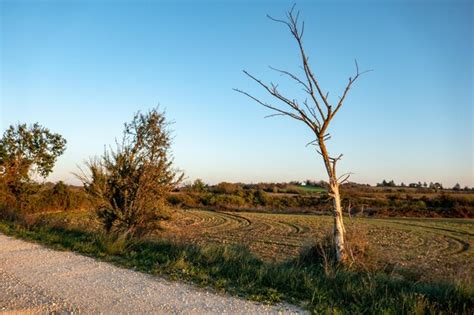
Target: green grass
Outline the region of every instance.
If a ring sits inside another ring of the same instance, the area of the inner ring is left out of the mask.
[[[106,236],[102,233],[59,225],[37,224],[28,228],[11,222],[0,222],[0,231],[6,234],[41,243],[58,250],[70,250],[139,271],[152,274],[163,275],[169,278],[190,281],[199,285],[260,301],[271,302],[286,301],[301,305],[315,313],[374,314],[419,314],[430,313],[434,314],[471,313],[474,309],[474,296],[471,288],[444,283],[421,283],[393,277],[382,273],[353,271],[344,269],[334,269],[328,274],[324,271],[317,257],[302,255],[294,259],[280,263],[265,262],[249,252],[247,248],[233,245],[199,245],[184,244],[163,240],[146,240],[136,241]]]
[[[287,187],[289,188],[287,189],[292,189],[302,191],[302,192],[317,193],[325,192],[328,191],[324,188],[310,185],[300,186],[302,185],[291,185]]]

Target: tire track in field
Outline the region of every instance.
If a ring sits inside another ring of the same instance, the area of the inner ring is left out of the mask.
[[[218,243],[230,243],[239,244],[238,240],[235,236],[237,231],[241,230],[245,227],[251,225],[251,221],[244,217],[230,213],[222,212],[215,212],[200,210],[195,210],[187,212],[197,217],[201,218],[200,224],[194,227],[192,232],[187,233],[186,237],[191,239],[199,243],[205,243],[207,240]]]
[[[248,246],[251,251],[261,258],[280,261],[296,255],[306,245],[321,238],[325,232],[329,230],[332,224],[330,217],[309,215],[294,215],[223,211],[187,210],[180,212],[180,222],[175,223],[178,234],[181,239],[203,244],[210,242],[215,243],[234,244]],[[444,262],[454,265],[460,265],[459,261],[470,261],[472,246],[469,239],[473,234],[467,231],[457,231],[455,225],[441,226],[429,226],[437,221],[423,222],[417,222],[389,219],[373,219],[356,219],[350,224],[371,230],[367,236],[381,250],[389,261],[398,257],[404,264],[417,267],[419,263],[431,266]]]
[[[222,212],[231,217],[234,217],[239,219],[239,221],[245,221],[247,226],[252,224],[251,220],[243,216],[235,214],[235,213],[226,212]]]
[[[227,213],[220,212],[216,212],[214,215],[221,217],[223,222],[210,228],[208,232],[213,235],[220,237],[224,235],[233,234],[233,231],[238,230],[242,228],[251,224],[251,222],[245,218]]]
[[[290,233],[296,234],[300,234],[304,233],[304,228],[297,225],[293,223],[289,222],[281,221],[277,221],[281,224],[289,226],[292,230]]]
[[[468,231],[450,229],[445,227],[440,227],[432,225],[421,224],[409,223],[397,221],[392,221],[392,223],[401,224],[405,225],[406,226],[421,227],[421,228],[437,230],[448,232],[456,234],[459,234],[463,236],[465,235],[469,236],[474,237],[474,233],[466,232]]]
[[[300,248],[304,242],[304,236],[300,233],[303,229],[297,226],[296,224],[282,221],[282,215],[263,214],[247,213],[245,214],[252,222],[256,222],[254,227],[252,228],[251,233],[256,233],[260,237],[253,240],[254,243],[258,243],[262,246],[266,245],[270,245],[278,247],[273,250],[281,253],[285,251],[287,247],[294,248]],[[295,249],[291,249],[292,254]]]
[[[216,212],[211,215],[225,215],[229,217],[229,220],[236,219],[241,223],[239,226],[224,230],[212,228],[207,233],[210,238],[216,241],[240,244],[245,244],[254,249],[258,248],[258,253],[269,252],[265,247],[276,246],[278,252],[285,251],[285,248],[296,248],[300,247],[302,242],[300,238],[295,238],[290,235],[298,229],[280,222],[277,222],[267,217],[245,213],[245,215],[228,212]],[[263,256],[272,256],[267,253]],[[258,237],[253,236],[258,235]]]
[[[459,231],[451,229],[443,228],[432,226],[420,224],[415,224],[396,221],[392,221],[391,224],[406,226],[410,226],[420,228],[430,233],[442,236],[451,240],[456,244],[457,250],[451,251],[447,251],[446,255],[453,255],[453,254],[457,255],[466,252],[470,249],[470,244],[456,236],[450,235],[451,233],[465,235],[474,236],[474,234],[467,232],[463,231]],[[449,232],[449,234],[443,233],[441,232]]]
[[[184,214],[183,212],[182,215],[183,217],[187,217],[191,216],[194,220],[191,224],[186,224],[186,226],[188,226],[201,225],[204,220],[205,220],[204,217],[196,215],[193,211],[185,210]],[[184,215],[186,214],[187,216]]]

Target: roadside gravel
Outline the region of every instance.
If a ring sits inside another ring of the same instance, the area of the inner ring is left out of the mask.
[[[5,314],[69,313],[136,314],[300,314],[306,312],[297,307],[286,304],[272,305],[264,305],[225,295],[221,295],[187,284],[169,281],[162,278],[121,268],[70,252],[55,251],[36,244],[23,241],[0,234],[0,313]]]

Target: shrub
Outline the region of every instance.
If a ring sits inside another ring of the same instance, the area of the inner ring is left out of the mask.
[[[214,192],[222,194],[234,194],[238,192],[241,188],[239,185],[231,183],[226,182],[222,182],[220,183],[214,187]]]
[[[322,238],[316,243],[302,249],[295,261],[297,265],[306,266],[315,266],[322,267],[327,277],[328,276],[333,276],[340,267],[348,268],[353,270],[374,272],[379,268],[377,264],[374,260],[370,260],[368,253],[370,247],[367,238],[367,230],[356,229],[355,226],[349,223],[346,227],[346,232],[345,236],[346,240],[345,246],[349,255],[350,261],[348,265],[344,266],[338,265],[336,258],[332,231],[327,230]]]
[[[99,218],[107,233],[122,233],[132,236],[144,236],[157,228],[160,220],[168,218],[168,213],[166,205],[166,196],[183,179],[172,166],[172,161],[169,151],[171,143],[170,132],[163,113],[154,109],[145,114],[137,113],[130,124],[126,122],[122,140],[115,151],[111,150],[106,151],[101,158],[91,160],[87,165],[90,174],[79,176],[83,183],[86,191],[93,201]]]
[[[187,193],[183,193],[177,192],[179,193],[172,193],[168,195],[167,200],[169,204],[173,206],[190,207],[194,207],[198,206],[199,201],[197,199],[199,198],[192,194]]]

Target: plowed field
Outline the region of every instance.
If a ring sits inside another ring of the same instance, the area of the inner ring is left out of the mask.
[[[457,281],[473,283],[474,267],[474,220],[462,219],[379,218],[346,218],[346,222],[352,229],[359,230],[371,245],[373,258],[392,269],[425,279]],[[207,243],[236,244],[248,246],[253,253],[266,260],[282,261],[296,256],[303,247],[309,245],[329,231],[333,220],[330,216],[277,214],[242,212],[219,212],[199,210],[178,210],[172,220],[163,224],[165,228],[162,236],[173,239],[200,244]]]

